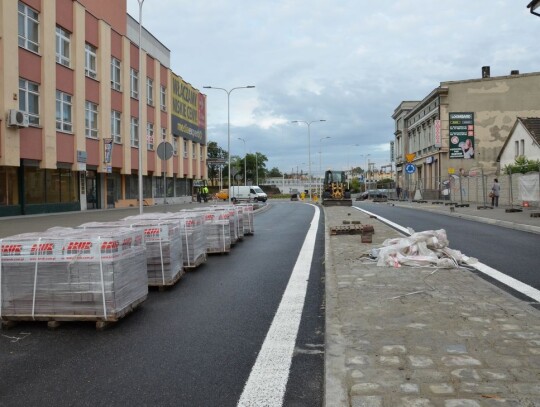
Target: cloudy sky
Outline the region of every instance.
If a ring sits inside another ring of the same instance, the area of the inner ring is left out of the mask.
[[[207,95],[208,139],[227,149],[227,95],[224,91],[203,89],[207,85],[229,89],[240,86],[255,85],[256,89],[241,89],[233,91],[230,98],[231,126],[231,154],[244,156],[244,144],[238,137],[245,138],[247,152],[261,152],[268,157],[267,168],[276,167],[285,172],[300,169],[307,171],[310,151],[313,174],[318,173],[320,157],[323,168],[343,169],[352,166],[364,166],[367,159],[379,166],[390,164],[389,143],[393,139],[394,123],[390,116],[401,101],[422,99],[442,81],[478,78],[484,65],[491,66],[491,76],[505,75],[515,68],[523,73],[540,71],[539,43],[540,33],[540,18],[530,14],[526,7],[530,0],[216,0],[193,1],[172,0],[144,0],[142,25],[171,50],[171,69]],[[290,124],[292,120],[312,121],[320,119],[327,121],[312,124],[309,150],[307,125]],[[129,13],[138,21],[138,0],[127,0]]]

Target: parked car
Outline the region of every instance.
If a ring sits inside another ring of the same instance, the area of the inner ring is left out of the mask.
[[[221,189],[220,191],[215,194],[215,197],[220,200],[224,200],[224,201],[228,200],[229,195],[228,190],[229,189]]]
[[[365,191],[359,195],[356,199],[357,200],[363,200],[377,198],[388,198],[386,189],[378,189],[374,190],[371,190]]]

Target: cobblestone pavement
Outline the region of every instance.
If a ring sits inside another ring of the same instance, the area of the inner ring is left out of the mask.
[[[455,407],[540,406],[540,311],[507,293],[465,269],[401,268],[378,267],[363,255],[386,239],[399,236],[397,232],[360,211],[345,207],[325,208],[326,232],[326,406],[379,407],[413,406]],[[375,227],[372,244],[362,244],[360,235],[329,235],[329,227],[342,225],[343,220],[356,220]]]

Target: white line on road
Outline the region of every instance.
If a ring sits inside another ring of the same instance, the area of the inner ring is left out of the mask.
[[[518,292],[540,303],[540,291],[528,285],[489,266],[478,261],[478,262],[468,265],[495,280],[500,282]],[[374,216],[382,222],[385,223],[407,235],[411,235],[408,229],[385,218],[361,208],[355,207],[354,208],[370,215]],[[465,259],[469,258],[465,255]]]
[[[279,306],[253,368],[238,403],[239,407],[253,407],[257,406],[278,407],[282,406],[297,336],[305,299],[319,222],[320,212],[319,207],[313,206],[315,210],[314,216]]]

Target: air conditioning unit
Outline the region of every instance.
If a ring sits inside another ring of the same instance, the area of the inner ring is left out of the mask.
[[[8,126],[13,127],[25,128],[29,126],[29,120],[28,113],[14,109],[10,109],[9,111],[8,118]]]

